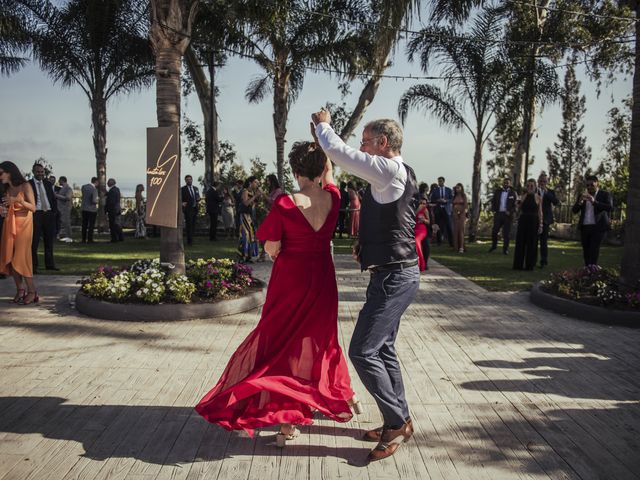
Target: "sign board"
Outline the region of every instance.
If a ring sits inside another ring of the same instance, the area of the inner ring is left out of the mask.
[[[147,128],[147,177],[146,181],[147,199],[145,223],[164,227],[177,228],[179,197],[179,133],[178,126],[166,127]]]

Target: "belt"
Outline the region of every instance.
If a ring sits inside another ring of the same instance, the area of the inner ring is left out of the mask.
[[[376,273],[389,271],[402,270],[418,265],[418,259],[410,261],[389,263],[382,265],[368,268],[368,270],[373,273]]]

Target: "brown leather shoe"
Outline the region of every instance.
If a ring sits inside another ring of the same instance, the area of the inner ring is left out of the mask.
[[[375,442],[380,442],[383,429],[383,425],[379,427],[365,432],[362,438],[364,441]],[[411,431],[413,432],[412,423],[412,418],[408,418],[406,423],[411,427]]]
[[[412,425],[408,421],[400,428],[395,430],[389,429],[384,429],[382,432],[380,441],[376,447],[369,453],[368,458],[369,462],[380,460],[388,457],[394,454],[401,444],[408,441],[411,437],[413,433]]]

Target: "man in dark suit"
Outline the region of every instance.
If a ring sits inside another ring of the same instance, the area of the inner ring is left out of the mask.
[[[347,186],[346,182],[340,182],[340,206],[339,213],[337,221],[337,230],[339,234],[339,238],[343,238],[343,234],[345,233],[346,221],[347,216],[349,207],[349,194],[347,190]],[[335,237],[335,230],[333,235]]]
[[[44,246],[45,268],[48,270],[60,270],[55,266],[53,248],[56,232],[57,204],[52,184],[45,177],[45,170],[44,166],[35,162],[32,168],[33,177],[30,181],[33,190],[36,203],[36,210],[33,215],[33,230],[32,253],[33,270],[36,274],[38,266],[38,249],[40,238],[43,237]]]
[[[504,178],[502,188],[495,189],[492,199],[492,210],[494,214],[492,233],[492,245],[488,252],[492,252],[497,249],[498,233],[502,228],[503,244],[503,252],[506,256],[509,252],[510,232],[516,207],[517,195],[511,186],[511,180],[508,178]]]
[[[210,222],[209,237],[210,241],[217,241],[217,234],[218,218],[221,211],[223,196],[221,192],[220,186],[218,183],[214,183],[207,191],[205,195],[206,209],[208,216],[209,214]]]
[[[106,182],[109,189],[106,196],[105,211],[107,213],[108,217],[111,241],[113,243],[119,242],[124,240],[121,222],[121,194],[119,189],[116,185],[115,179],[111,178]]]
[[[598,180],[596,176],[590,175],[585,178],[586,182],[586,192],[579,195],[572,209],[574,214],[580,212],[580,219],[578,224],[581,234],[581,241],[585,266],[593,265],[597,265],[600,247],[603,238],[605,234],[610,228],[610,215],[613,208],[613,203],[612,196],[607,192],[598,188]]]
[[[445,186],[445,177],[438,177],[438,186],[431,193],[430,202],[436,204],[434,211],[435,215],[435,222],[439,227],[436,240],[438,245],[441,245],[443,235],[445,233],[450,246],[453,246],[453,239],[450,215],[452,211],[452,207],[453,193],[451,188]]]
[[[543,225],[541,234],[540,235],[540,268],[544,268],[548,263],[548,242],[550,225],[554,223],[554,220],[552,207],[559,204],[559,202],[553,190],[547,188],[548,178],[544,172],[540,174],[538,181],[538,193],[542,200]]]
[[[198,213],[198,205],[200,200],[200,196],[197,187],[193,186],[192,181],[192,175],[185,175],[185,181],[186,185],[181,188],[181,193],[182,205],[186,228],[187,244],[192,246],[193,242],[193,235],[195,230],[195,226]]]

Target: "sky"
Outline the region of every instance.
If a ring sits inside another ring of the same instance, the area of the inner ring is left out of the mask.
[[[32,64],[9,77],[0,77],[0,161],[11,160],[26,172],[37,158],[44,157],[53,167],[55,176],[66,175],[71,184],[83,185],[96,173],[89,103],[83,91],[77,86],[67,89],[55,84],[36,66]],[[231,59],[227,66],[219,70],[216,81],[221,93],[218,102],[220,140],[228,140],[235,145],[241,163],[248,167],[250,159],[256,156],[268,164],[267,171],[275,171],[275,144],[272,122],[272,102],[269,96],[261,104],[249,104],[244,98],[244,91],[251,79],[261,72],[256,64],[247,59]],[[469,188],[472,174],[473,142],[470,133],[445,128],[423,111],[411,110],[404,126],[403,159],[415,169],[419,181],[434,182],[438,176],[445,176],[448,186],[460,182]],[[154,86],[147,90],[117,97],[108,104],[107,148],[107,176],[116,179],[124,195],[133,195],[136,183],[144,183],[146,159],[146,128],[157,126]],[[621,100],[631,94],[631,78],[623,78],[608,86],[604,86],[600,95],[578,67],[578,79],[582,81],[582,91],[586,96],[585,135],[593,151],[592,166],[596,167],[603,158],[607,111],[613,106],[620,106]],[[287,135],[288,146],[295,141],[309,139],[309,122],[311,113],[320,109],[326,102],[341,103],[337,79],[321,73],[307,72],[302,92],[290,112]],[[368,121],[382,117],[397,119],[397,106],[402,93],[421,81],[384,79],[376,97],[349,143],[357,148],[363,124]],[[562,123],[560,104],[547,107],[537,119],[537,133],[531,144],[531,154],[537,159],[529,173],[536,176],[542,170],[547,170],[545,150],[553,145]],[[403,50],[398,50],[394,65],[386,72],[390,75],[424,75],[417,64],[407,63]],[[183,100],[183,109],[193,121],[202,123],[202,116],[197,97],[193,94]],[[204,173],[203,163],[193,165],[188,159],[182,158],[182,176],[189,174],[196,178]],[[362,83],[357,79],[351,86],[351,95],[345,99],[349,109],[355,105]],[[560,80],[564,77],[564,69],[558,69]],[[486,180],[486,165],[483,165],[483,180]],[[489,152],[485,147],[484,158],[489,158]]]

